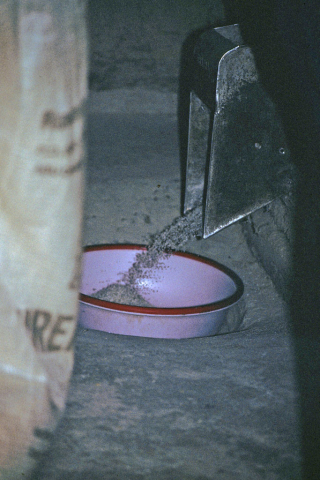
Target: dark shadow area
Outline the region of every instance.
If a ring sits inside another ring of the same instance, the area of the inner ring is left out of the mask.
[[[275,103],[281,116],[290,150],[298,172],[295,215],[295,243],[293,253],[293,281],[291,287],[291,323],[296,365],[296,377],[300,399],[300,428],[303,480],[319,479],[320,465],[320,271],[320,102],[320,10],[318,2],[312,2],[281,0],[255,2],[239,0],[224,0],[227,23],[239,23],[244,40],[253,50],[259,74],[265,88]]]

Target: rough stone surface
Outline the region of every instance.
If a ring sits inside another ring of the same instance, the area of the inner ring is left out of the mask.
[[[264,268],[274,283],[277,289],[286,301],[289,301],[292,287],[292,265],[294,242],[294,195],[277,199],[267,206],[255,212],[247,218],[243,225],[244,233],[251,251]]]
[[[181,53],[183,44],[190,35],[196,30],[223,22],[224,12],[221,0],[181,0],[174,2],[170,0],[153,1],[147,0],[117,0],[117,2],[110,2],[103,0],[90,0],[88,6],[88,24],[90,36],[90,89],[95,91],[119,89],[146,88],[150,90],[169,92],[177,92]]]
[[[229,480],[241,478],[248,480],[300,480],[299,438],[293,352],[285,305],[269,278],[248,249],[240,223],[236,224],[205,240],[192,240],[186,245],[187,250],[215,259],[236,271],[245,284],[247,330],[227,335],[187,340],[163,340],[115,335],[78,328],[75,363],[66,411],[50,451],[32,480],[85,480],[114,480],[120,478],[124,480]],[[172,116],[141,116],[91,115],[89,119],[89,150],[84,233],[83,245],[102,243],[146,243],[149,236],[159,231],[181,213],[180,195],[181,183],[176,124]],[[161,137],[153,134],[161,127]]]
[[[205,240],[192,240],[186,245],[187,250],[215,259],[236,271],[245,283],[246,317],[247,330],[229,335],[176,341],[114,335],[78,328],[75,363],[66,411],[49,452],[44,458],[32,480],[234,480],[301,480],[300,466],[297,392],[294,375],[295,367],[286,306],[270,279],[248,248],[241,225],[236,224]],[[224,23],[222,1],[159,2],[124,0],[117,2],[90,0],[88,13],[91,43],[90,87],[93,91],[89,104],[88,133],[89,147],[83,244],[116,243],[147,243],[151,235],[160,231],[181,213],[181,170],[176,117],[179,68],[183,47],[196,29]]]

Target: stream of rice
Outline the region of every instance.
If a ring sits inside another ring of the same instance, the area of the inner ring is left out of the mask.
[[[159,233],[151,237],[147,250],[136,254],[135,261],[128,271],[124,273],[118,281],[92,294],[96,298],[103,300],[122,304],[148,307],[153,306],[138,291],[138,287],[140,280],[148,276],[148,272],[152,273],[159,267],[161,260],[171,253],[180,250],[191,239],[201,235],[202,223],[202,207],[200,206],[191,210],[184,215],[175,219],[170,225],[166,227]]]

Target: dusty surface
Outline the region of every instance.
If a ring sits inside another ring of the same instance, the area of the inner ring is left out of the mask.
[[[297,414],[297,394],[294,377],[294,362],[285,306],[268,277],[248,250],[240,225],[235,225],[206,240],[188,242],[186,249],[213,258],[235,270],[244,281],[247,310],[245,321],[248,329],[240,333],[204,338],[175,341],[113,335],[78,328],[75,363],[67,407],[51,449],[32,480],[234,480],[300,480],[299,436]],[[147,243],[150,235],[160,231],[181,213],[181,170],[177,126],[178,87],[180,60],[187,52],[188,42],[195,30],[209,24],[223,24],[223,10],[220,1],[202,2],[158,2],[136,1],[107,2],[91,0],[89,4],[91,39],[91,111],[88,121],[89,150],[83,244],[116,243]]]
[[[170,92],[177,92],[180,61],[182,46],[191,33],[212,24],[216,25],[223,22],[224,14],[221,0],[186,0],[175,2],[168,0],[155,1],[143,0],[119,0],[115,3],[102,0],[90,0],[88,11],[88,25],[90,33],[90,90],[100,90],[129,89],[142,87],[151,90]]]
[[[244,281],[247,310],[245,321],[249,328],[241,333],[180,341],[121,336],[78,329],[75,364],[67,407],[51,450],[35,479],[60,480],[104,479],[214,480],[250,479],[299,480],[299,447],[297,421],[297,402],[291,341],[287,325],[285,306],[265,273],[249,252],[240,225],[236,224],[208,239],[188,242],[186,249],[213,258],[235,270]],[[180,213],[180,170],[175,119],[169,115],[143,117],[116,115],[92,115],[89,119],[90,146],[89,151],[84,245],[103,243],[146,243],[149,235],[159,231]],[[155,134],[161,127],[161,136]]]

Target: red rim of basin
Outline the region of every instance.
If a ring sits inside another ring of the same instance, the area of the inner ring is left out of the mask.
[[[236,290],[234,294],[222,300],[202,305],[187,307],[174,307],[168,308],[146,307],[134,306],[116,303],[98,299],[85,294],[80,293],[80,301],[89,304],[107,309],[132,313],[156,315],[184,315],[204,313],[219,310],[230,306],[238,301],[243,294],[244,286],[242,281],[237,274],[225,266],[205,257],[194,254],[183,252],[173,252],[169,255],[180,256],[207,264],[221,271],[230,277],[235,284]],[[147,251],[147,246],[130,244],[106,244],[102,245],[97,245],[89,246],[84,248],[83,253],[100,250],[132,250]]]

